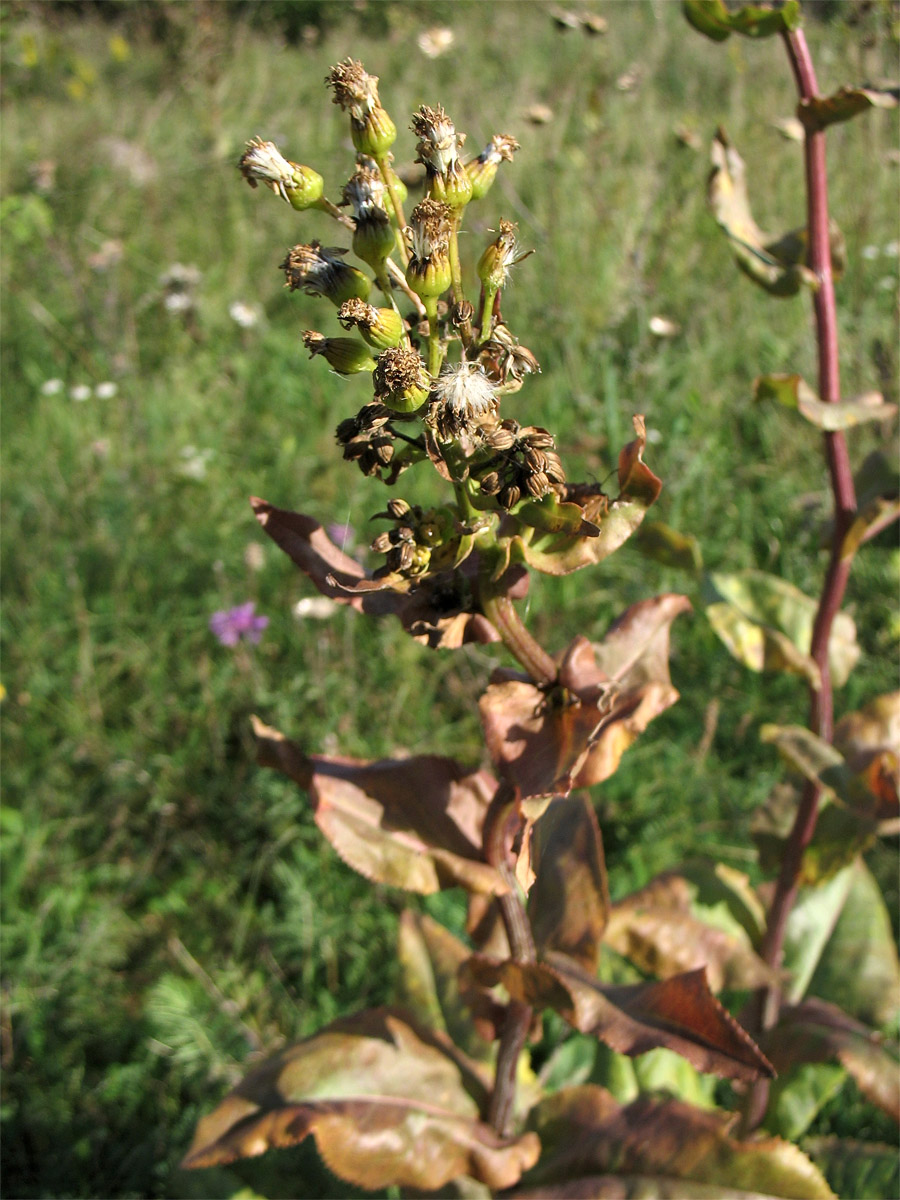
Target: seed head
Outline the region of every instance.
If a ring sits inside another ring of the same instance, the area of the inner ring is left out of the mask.
[[[373,378],[375,399],[394,411],[406,413],[416,411],[427,399],[432,381],[417,350],[400,347],[383,350],[378,357]]]
[[[512,161],[514,154],[520,147],[516,139],[506,134],[498,134],[493,136],[488,144],[478,157],[467,164],[466,168],[473,185],[473,199],[481,199],[492,186],[500,161]]]
[[[499,408],[499,401],[490,382],[478,363],[463,362],[456,365],[444,367],[432,390],[431,403],[427,420],[435,428],[442,439],[449,440],[465,433],[472,433],[484,423],[494,418]]]
[[[274,143],[257,137],[248,142],[239,163],[239,169],[251,187],[256,188],[260,181],[296,209],[301,210],[313,206],[323,196],[324,184],[321,176],[310,168],[291,162],[283,157]]]
[[[385,154],[396,139],[396,127],[380,103],[377,89],[378,77],[366,73],[361,63],[349,58],[333,67],[325,79],[334,92],[333,101],[350,115],[352,140],[357,150],[367,155],[379,157]]]
[[[480,259],[477,268],[479,277],[486,288],[496,291],[505,286],[507,282],[510,268],[528,255],[531,251],[521,254],[516,238],[517,226],[508,220],[501,220],[499,236],[485,250]]]
[[[370,280],[360,271],[344,262],[342,257],[347,251],[338,247],[325,248],[315,239],[312,243],[294,246],[280,265],[286,276],[286,285],[292,291],[301,289],[311,295],[324,295],[338,306],[351,297],[366,299],[371,289]]]
[[[449,288],[452,279],[449,255],[449,247],[451,232],[451,211],[448,204],[427,198],[414,207],[409,224],[403,232],[412,255],[407,270],[407,280],[411,288],[421,297],[437,297]]]
[[[337,374],[347,375],[374,370],[374,361],[364,345],[352,338],[329,338],[315,331],[305,331],[302,335],[303,344],[310,352],[310,358],[322,355]]]

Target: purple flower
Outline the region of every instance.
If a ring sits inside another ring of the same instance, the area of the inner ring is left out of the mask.
[[[254,616],[255,603],[251,601],[227,610],[217,611],[210,617],[209,628],[222,645],[235,647],[242,638],[254,643],[259,642],[262,630],[266,628],[269,622],[268,616]]]

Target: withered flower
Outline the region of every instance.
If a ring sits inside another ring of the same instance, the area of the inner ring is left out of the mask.
[[[463,362],[452,366],[445,366],[433,387],[427,421],[444,441],[473,432],[496,416],[499,406],[499,401],[492,385],[478,363]]]
[[[396,127],[380,103],[377,89],[378,77],[367,73],[360,62],[349,58],[333,66],[325,80],[334,91],[333,101],[349,114],[351,122],[351,135],[355,148],[364,154],[379,157],[385,154],[396,139]]]
[[[344,262],[342,257],[347,250],[335,247],[324,248],[317,239],[310,243],[293,246],[280,266],[286,277],[286,285],[292,291],[301,289],[309,294],[325,296],[339,307],[345,300],[356,297],[366,301],[371,289],[371,282],[364,273]]]

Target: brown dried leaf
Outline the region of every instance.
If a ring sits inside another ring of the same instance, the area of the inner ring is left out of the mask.
[[[567,795],[571,789],[600,782],[614,773],[624,752],[653,719],[677,700],[678,693],[671,684],[668,669],[669,628],[676,615],[691,608],[685,596],[667,594],[632,606],[619,618],[599,645],[577,637],[562,655],[559,676],[561,690],[547,694],[530,682],[509,672],[496,672],[478,704],[489,753],[503,776],[520,790],[523,801],[535,796]]]
[[[817,97],[801,101],[798,107],[798,114],[802,122],[813,130],[824,128],[829,125],[847,120],[872,108],[896,108],[900,102],[900,88],[895,87],[881,88],[844,86],[829,97]]]
[[[369,761],[305,755],[295,743],[253,718],[259,764],[280,770],[309,791],[317,826],[345,862],[371,880],[428,895],[444,887],[462,886],[474,891],[499,894],[509,890],[497,871],[482,859],[481,832],[488,804],[497,784],[487,771],[468,772],[453,760],[436,756],[416,756],[403,760]]]
[[[371,616],[395,615],[414,639],[430,647],[451,649],[470,642],[489,643],[499,640],[498,633],[484,615],[477,611],[473,583],[479,568],[477,551],[470,555],[459,569],[432,574],[415,583],[401,577],[371,578],[357,562],[343,553],[328,537],[319,523],[306,515],[279,509],[258,498],[251,498],[251,504],[263,529],[308,577],[321,594]],[[527,573],[515,566],[509,574],[507,590],[512,597],[521,597],[527,590]]]
[[[524,1179],[514,1197],[608,1197],[613,1200],[642,1196],[720,1200],[780,1197],[796,1200],[835,1200],[822,1174],[794,1144],[772,1137],[741,1141],[729,1134],[734,1119],[723,1111],[701,1109],[677,1100],[660,1100],[644,1094],[623,1107],[604,1089],[588,1083],[549,1095],[532,1112],[528,1123],[540,1136],[543,1150],[540,1161]],[[589,1186],[598,1177],[600,1188]]]
[[[778,1072],[785,1072],[803,1063],[837,1061],[852,1075],[864,1096],[900,1123],[900,1047],[851,1017],[835,1005],[810,996],[802,1004],[782,1009],[777,1027],[763,1035],[762,1044]]]
[[[594,1035],[617,1052],[633,1056],[662,1046],[681,1055],[697,1069],[733,1079],[752,1080],[775,1074],[751,1038],[718,1002],[709,990],[703,968],[662,981],[624,986],[604,986],[565,955],[550,953],[542,963],[499,962],[475,955],[463,970],[484,987],[503,985],[514,999],[536,1007],[552,1007],[580,1032]]]
[[[561,951],[591,972],[596,972],[600,946],[609,911],[609,897],[601,835],[593,809],[583,797],[556,800],[536,824],[536,880],[529,894],[528,911],[538,952]]]
[[[482,1089],[448,1039],[417,1027],[402,1013],[382,1008],[338,1021],[317,1035],[287,1048],[250,1072],[213,1113],[201,1120],[183,1166],[189,1168],[219,1165],[298,1143],[312,1133],[323,1160],[336,1175],[358,1186],[373,1189],[399,1185],[436,1190],[458,1175],[469,1175],[495,1189],[511,1186],[538,1157],[540,1145],[534,1132],[515,1139],[502,1139],[478,1119]]]

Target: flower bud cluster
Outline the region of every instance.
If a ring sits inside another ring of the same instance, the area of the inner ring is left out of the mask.
[[[443,107],[421,105],[412,117],[417,159],[426,169],[426,193],[406,218],[402,209],[408,192],[391,165],[396,126],[380,102],[377,78],[349,57],[333,67],[326,78],[336,104],[347,114],[357,160],[335,206],[324,197],[322,176],[283,157],[274,143],[253,139],[239,162],[241,173],[253,188],[261,183],[297,209],[316,208],[352,231],[352,252],[371,272],[345,262],[348,250],[313,240],[293,246],[281,264],[287,288],[330,300],[346,337],[306,330],[302,345],[341,376],[371,375],[371,389],[356,414],[339,423],[336,436],[345,460],[391,485],[411,464],[430,460],[441,476],[454,485],[455,508],[428,511],[394,498],[384,514],[393,526],[374,540],[373,549],[385,555],[384,572],[415,578],[455,569],[507,512],[525,524],[530,510],[519,501],[566,494],[565,476],[550,433],[501,416],[501,402],[541,368],[534,354],[516,338],[501,316],[500,303],[514,265],[522,261],[516,225],[504,218],[477,262],[475,292],[469,299],[460,253],[459,229],[467,205],[486,196],[502,162],[511,162],[520,145],[510,134],[495,134],[480,154],[466,163],[462,157],[466,140]]]
[[[389,500],[386,513],[376,514],[394,521],[393,528],[378,535],[371,544],[371,550],[386,555],[385,572],[402,574],[412,578],[428,571],[433,552],[454,534],[452,522],[446,510],[423,510],[419,505],[411,506],[404,500],[398,498]]]

